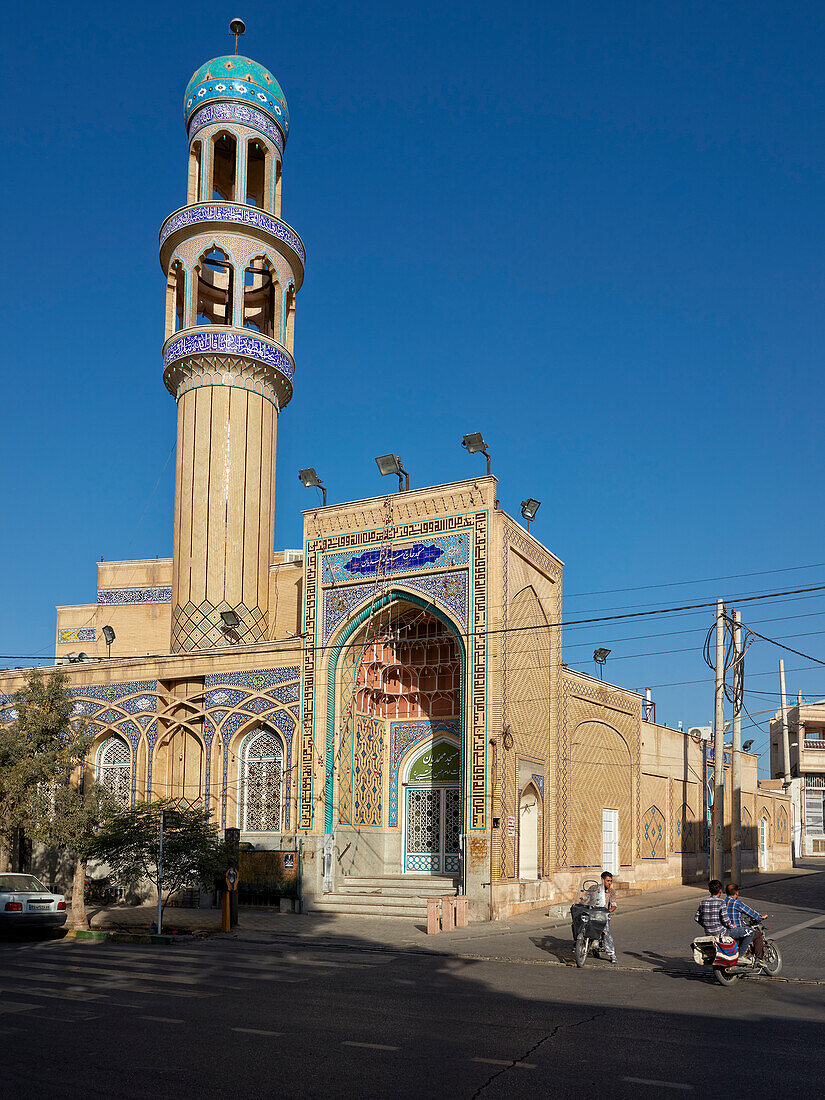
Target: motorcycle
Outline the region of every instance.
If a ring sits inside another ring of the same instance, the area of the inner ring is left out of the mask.
[[[759,976],[763,974],[773,977],[778,975],[782,966],[781,954],[774,941],[764,936],[764,958],[758,960],[750,947],[743,955],[739,955],[737,942],[726,936],[717,937],[703,936],[691,941],[695,961],[701,965],[712,967],[717,981],[724,986],[732,986],[739,978]],[[762,921],[753,921],[750,926],[762,930],[766,928]]]
[[[609,916],[603,884],[587,879],[583,884],[580,900],[572,905],[570,911],[576,966],[584,967],[589,950],[596,957],[608,956],[602,941],[607,927]]]

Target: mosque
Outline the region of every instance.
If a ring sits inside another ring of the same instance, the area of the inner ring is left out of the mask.
[[[478,461],[478,477],[411,491],[396,455],[384,456],[393,491],[371,499],[311,508],[304,513],[302,548],[273,551],[277,431],[293,393],[296,302],[307,262],[302,238],[281,217],[282,169],[291,120],[276,77],[260,63],[236,53],[207,61],[192,75],[183,98],[189,150],[186,204],[166,217],[159,232],[160,263],[166,282],[163,382],[178,406],[172,559],[99,563],[96,600],[57,608],[56,663],[65,666],[77,706],[96,732],[89,768],[123,804],[162,796],[209,807],[221,828],[240,828],[242,841],[258,850],[301,851],[303,909],[408,915],[419,911],[425,897],[459,891],[468,897],[471,920],[493,919],[568,898],[581,881],[606,867],[635,889],[691,879],[707,872],[710,745],[653,721],[653,705],[638,694],[565,667],[562,658],[562,561],[498,506],[496,478]],[[772,870],[790,864],[788,799],[756,782],[756,757],[744,755],[746,862]],[[0,719],[8,715],[23,673],[0,673]]]

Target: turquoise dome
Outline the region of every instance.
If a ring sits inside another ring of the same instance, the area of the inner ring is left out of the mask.
[[[278,82],[270,72],[261,64],[242,55],[226,55],[211,60],[203,64],[193,75],[187,86],[184,99],[187,126],[195,111],[204,105],[219,102],[242,103],[269,116],[280,129],[285,140],[289,129],[289,114],[284,94]]]

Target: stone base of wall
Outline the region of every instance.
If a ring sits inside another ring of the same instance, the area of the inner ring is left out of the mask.
[[[493,920],[505,919],[518,914],[532,911],[564,899],[557,897],[558,891],[552,878],[533,881],[516,881],[495,884],[493,888],[492,915]]]

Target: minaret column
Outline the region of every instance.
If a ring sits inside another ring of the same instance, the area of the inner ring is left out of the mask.
[[[172,593],[172,651],[185,652],[264,641],[269,638],[269,575],[273,554],[277,418],[291,398],[294,369],[291,325],[285,336],[284,311],[303,279],[305,252],[299,236],[273,213],[274,197],[263,183],[279,173],[289,121],[282,92],[271,74],[247,57],[227,56],[202,65],[187,88],[186,107],[190,146],[188,192],[196,200],[167,217],[160,232],[160,261],[167,278],[166,338],[163,350],[164,382],[178,406]]]

